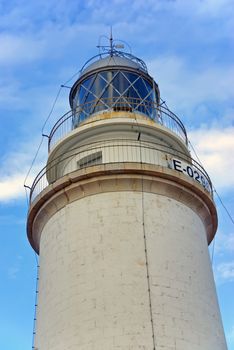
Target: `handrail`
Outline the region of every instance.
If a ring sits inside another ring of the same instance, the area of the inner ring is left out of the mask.
[[[94,165],[101,164],[121,163],[125,162],[130,163],[134,163],[142,161],[142,163],[160,165],[171,169],[170,163],[166,162],[162,163],[161,157],[158,156],[160,152],[168,156],[172,159],[174,157],[190,165],[202,174],[205,183],[200,183],[212,194],[213,193],[211,181],[206,171],[198,162],[187,155],[181,152],[173,150],[167,146],[158,143],[130,140],[116,139],[114,140],[99,141],[77,148],[71,149],[61,156],[56,158],[45,166],[37,175],[31,187],[30,194],[30,204],[34,201],[37,196],[49,185],[65,175],[73,172],[77,170],[77,165],[80,160],[89,158],[91,161],[84,165],[83,163],[82,168],[87,168]],[[105,159],[100,163],[91,162],[95,155],[101,151],[106,157],[106,161]],[[71,166],[64,170],[67,165]],[[73,159],[76,161],[72,163]],[[63,168],[62,172],[59,171]]]
[[[155,102],[141,99],[142,98],[115,97],[111,98],[104,98],[91,101],[79,106],[75,111],[70,111],[65,114],[56,122],[51,131],[49,136],[48,147],[49,151],[55,143],[65,136],[85,121],[88,122],[89,117],[94,115],[96,116],[100,115],[100,120],[102,112],[115,111],[122,111],[139,113],[171,130],[171,131],[175,133],[187,144],[187,135],[185,127],[179,118],[167,108],[163,106],[157,106]],[[95,119],[96,122],[99,119]]]

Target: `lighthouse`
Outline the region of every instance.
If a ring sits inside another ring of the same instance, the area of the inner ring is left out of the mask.
[[[190,156],[186,130],[182,122],[161,100],[158,84],[148,72],[146,64],[140,59],[122,50],[112,39],[106,50],[88,61],[83,67],[77,80],[71,88],[69,98],[71,110],[59,119],[51,130],[48,140],[48,157],[47,164],[36,177],[30,190],[30,204],[27,223],[27,234],[31,246],[40,257],[40,269],[34,343],[32,349],[39,350],[186,350],[227,350],[208,250],[217,228],[217,214],[213,198],[212,183],[205,169]]]

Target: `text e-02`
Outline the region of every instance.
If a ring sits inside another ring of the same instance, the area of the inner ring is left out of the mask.
[[[173,159],[173,165],[174,169],[178,171],[183,172],[182,167],[181,161]]]
[[[173,159],[173,168],[177,171],[184,173],[195,180],[201,184],[208,190],[209,190],[209,186],[206,179],[205,178],[202,174],[191,166],[179,160]]]

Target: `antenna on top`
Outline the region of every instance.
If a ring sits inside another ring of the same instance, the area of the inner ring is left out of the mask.
[[[99,38],[99,43],[97,46],[98,50],[99,48],[99,52],[101,55],[101,50],[109,53],[111,57],[117,52],[121,52],[118,50],[124,49],[125,47],[124,42],[121,40],[114,40],[113,38],[112,29],[112,25],[110,28],[110,37],[108,38],[107,36],[103,35],[102,34]],[[101,45],[102,38],[104,38],[108,40],[109,41],[109,45]],[[127,43],[127,45],[131,53],[131,49]],[[117,41],[120,43],[115,43]]]
[[[113,42],[112,29],[112,25],[110,28],[110,55],[113,56]]]

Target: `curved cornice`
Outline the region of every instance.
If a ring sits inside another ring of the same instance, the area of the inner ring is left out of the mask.
[[[58,211],[70,203],[85,197],[101,193],[120,191],[133,191],[140,192],[153,193],[175,199],[191,208],[201,219],[206,229],[208,245],[212,240],[217,230],[217,212],[212,197],[203,187],[187,176],[182,173],[163,167],[149,164],[131,163],[115,163],[95,166],[79,170],[64,176],[52,184],[46,187],[36,198],[29,209],[27,225],[27,232],[29,241],[36,252],[39,253],[39,245],[41,232],[47,221]]]

